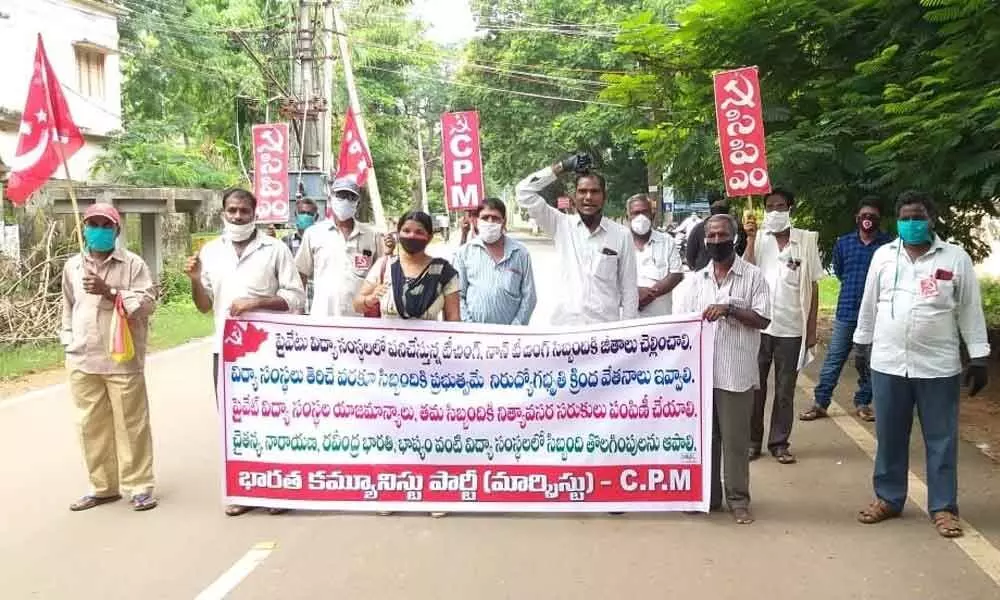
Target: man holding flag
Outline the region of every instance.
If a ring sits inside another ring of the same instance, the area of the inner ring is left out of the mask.
[[[74,511],[81,511],[121,499],[121,488],[131,492],[132,507],[138,511],[154,509],[152,447],[144,370],[148,317],[154,307],[154,285],[147,265],[140,257],[116,246],[122,220],[115,207],[101,203],[89,206],[82,222],[71,184],[67,181],[76,219],[80,253],[67,260],[62,277],[63,306],[60,339],[65,349],[67,369],[70,373],[70,390],[77,412],[78,430],[92,489],[69,507]],[[47,58],[42,40],[39,34],[31,78],[6,194],[17,207],[45,184],[61,164],[69,181],[67,162],[84,144],[83,136],[74,122],[57,78]]]

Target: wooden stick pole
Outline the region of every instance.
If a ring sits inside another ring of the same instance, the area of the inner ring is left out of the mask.
[[[56,148],[63,166],[64,171],[66,178],[67,189],[69,194],[74,215],[76,228],[76,235],[80,252],[85,258],[85,249],[83,237],[81,214],[72,181],[67,161],[60,145],[56,144]]]

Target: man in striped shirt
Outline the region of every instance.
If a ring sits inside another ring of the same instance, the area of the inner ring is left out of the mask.
[[[737,523],[748,524],[754,522],[750,511],[749,474],[749,457],[746,451],[750,438],[750,422],[754,404],[754,390],[760,386],[757,358],[762,331],[770,324],[771,311],[769,290],[760,269],[736,256],[734,245],[739,223],[732,216],[719,214],[709,218],[705,227],[706,250],[711,260],[707,266],[695,274],[685,302],[685,312],[700,312],[705,320],[716,323],[713,383],[712,486],[710,506],[713,510],[720,507],[722,494],[720,459],[724,451],[725,493],[727,502]]]
[[[503,202],[494,198],[486,200],[479,210],[477,219],[478,235],[456,252],[453,262],[460,279],[461,320],[468,322],[527,326],[537,302],[530,255],[525,245],[506,236],[506,208]]]

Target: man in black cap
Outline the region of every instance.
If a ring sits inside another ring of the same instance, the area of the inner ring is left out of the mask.
[[[705,219],[694,226],[689,234],[685,251],[685,260],[691,271],[697,271],[703,269],[709,262],[709,257],[706,250],[705,239]],[[729,202],[718,192],[709,192],[710,211],[711,215],[724,214],[729,214]],[[741,223],[738,227],[735,246],[737,255],[742,256],[746,248],[746,234]]]

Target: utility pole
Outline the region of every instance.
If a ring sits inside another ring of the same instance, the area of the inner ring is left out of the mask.
[[[324,41],[323,48],[324,52],[323,59],[323,77],[322,94],[328,99],[327,108],[323,115],[321,134],[322,169],[324,173],[329,174],[333,167],[332,137],[333,129],[333,118],[332,109],[333,105],[334,61],[333,51],[334,33],[334,10],[332,0],[325,0],[323,7],[323,37]]]
[[[421,204],[423,212],[430,214],[427,190],[427,181],[422,139],[422,129],[419,117],[414,118],[416,128],[418,152],[418,161],[421,190]]]
[[[344,72],[345,82],[347,86],[350,105],[350,109],[353,113],[359,132],[366,147],[370,148],[365,122],[362,114],[353,73],[350,51],[347,40],[347,28],[336,6],[332,6],[333,13]],[[385,215],[379,191],[375,167],[369,166],[367,184],[376,228],[384,231],[386,227]]]
[[[298,112],[302,122],[302,128],[300,134],[300,170],[319,170],[320,148],[315,125],[318,115],[309,115],[315,96],[314,71],[314,24],[312,20],[312,3],[308,0],[299,0],[297,39],[297,92],[299,100],[302,104]]]

